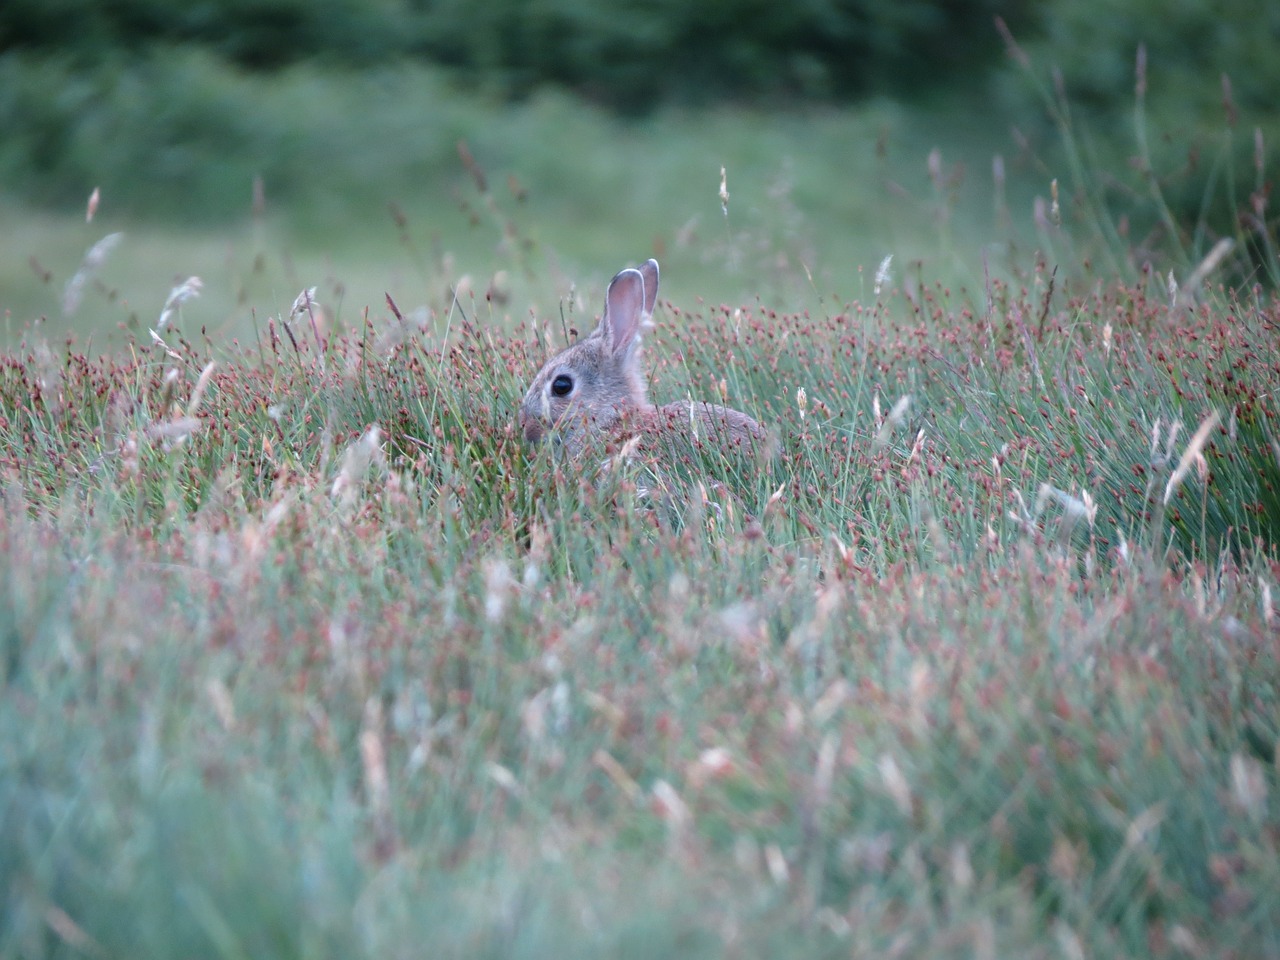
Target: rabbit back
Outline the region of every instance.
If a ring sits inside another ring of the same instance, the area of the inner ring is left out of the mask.
[[[687,443],[704,442],[723,449],[745,448],[752,449],[766,439],[765,431],[753,418],[737,410],[706,402],[685,400],[643,410],[629,419],[626,425],[647,440],[667,440]]]

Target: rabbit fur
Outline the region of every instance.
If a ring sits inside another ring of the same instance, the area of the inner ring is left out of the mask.
[[[596,330],[547,361],[532,381],[519,409],[519,424],[525,440],[534,445],[548,436],[575,456],[590,444],[616,445],[633,440],[632,448],[647,452],[684,447],[700,440],[726,449],[749,448],[765,440],[765,432],[755,420],[739,411],[703,402],[680,401],[657,407],[648,401],[642,355],[641,332],[650,324],[657,297],[659,269],[657,261],[651,258],[639,267],[621,270],[609,284],[604,311]]]

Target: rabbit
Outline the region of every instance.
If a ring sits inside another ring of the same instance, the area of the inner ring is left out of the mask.
[[[641,353],[641,330],[650,323],[657,296],[659,272],[658,262],[651,258],[638,268],[623,269],[609,283],[603,315],[596,330],[547,361],[535,376],[521,404],[518,421],[525,440],[534,446],[548,436],[575,457],[592,443],[649,453],[690,448],[696,440],[706,442],[726,451],[738,449],[750,450],[765,441],[765,431],[752,417],[733,409],[702,402],[681,401],[658,407],[649,402]]]

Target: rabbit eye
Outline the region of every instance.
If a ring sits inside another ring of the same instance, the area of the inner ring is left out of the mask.
[[[551,386],[551,392],[553,396],[560,397],[566,397],[572,392],[574,384],[572,378],[564,374],[560,374],[554,379]]]

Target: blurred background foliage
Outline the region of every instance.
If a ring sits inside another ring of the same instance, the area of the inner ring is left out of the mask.
[[[9,50],[67,52],[79,66],[113,63],[177,46],[200,49],[236,68],[266,73],[312,58],[333,67],[362,68],[410,59],[443,64],[468,82],[518,98],[543,83],[562,84],[615,108],[642,112],[660,102],[771,95],[849,99],[887,90],[915,91],[979,67],[999,51],[991,19],[999,12],[1018,26],[1033,20],[1032,0],[907,0],[889,5],[871,0],[805,0],[789,4],[760,0],[625,0],[227,0],[175,4],[161,0],[133,0],[105,5],[88,0],[11,0],[0,15],[0,45]]]
[[[522,100],[551,85],[628,116],[666,107],[724,103],[787,111],[805,104],[848,104],[874,95],[921,101],[961,90],[971,112],[985,114],[991,92],[1011,121],[1033,134],[1046,128],[1045,106],[1020,70],[1011,69],[994,23],[998,15],[1019,38],[1034,68],[1088,123],[1101,166],[1122,166],[1131,147],[1135,52],[1144,44],[1148,55],[1157,170],[1202,169],[1173,191],[1178,208],[1192,214],[1201,201],[1227,125],[1241,121],[1277,133],[1274,91],[1280,88],[1280,6],[1243,1],[1139,0],[1122,9],[1076,0],[813,0],[784,4],[760,0],[223,0],[176,4],[163,0],[11,0],[0,7],[0,169],[7,185],[45,203],[80,203],[89,182],[109,181],[141,211],[219,217],[255,174],[306,200],[318,155],[353,182],[367,176],[355,151],[333,148],[345,134],[393,140],[363,146],[430,162],[451,147],[449,132],[432,144],[432,129],[448,131],[451,95],[470,91],[505,101]],[[1255,144],[1249,134],[1232,146],[1233,174],[1247,174]],[[1232,105],[1226,108],[1220,77],[1229,74]]]
[[[1277,216],[1267,201],[1279,168],[1280,109],[1274,92],[1280,88],[1280,5],[1239,0],[1154,2],[1143,0],[1118,7],[1052,1],[1041,7],[1024,49],[1034,81],[1027,84],[1025,69],[1005,69],[991,75],[999,104],[1037,140],[1051,128],[1068,126],[1100,204],[1113,216],[1139,257],[1172,247],[1176,260],[1196,259],[1219,236],[1236,236],[1256,270],[1255,278],[1270,282],[1276,278],[1275,240]],[[1051,158],[1062,158],[1062,147],[1045,152]]]
[[[1094,0],[800,0],[625,0],[206,0],[179,5],[163,0],[6,0],[0,14],[0,208],[71,213],[99,186],[107,209],[128,221],[218,229],[249,221],[255,181],[293,236],[364,239],[374,218],[385,230],[388,201],[431,218],[434,235],[501,218],[468,193],[475,178],[457,152],[464,140],[507,204],[531,199],[530,216],[566,256],[614,257],[622,224],[656,253],[701,216],[704,240],[718,211],[714,179],[721,163],[775,212],[767,225],[777,235],[809,217],[808,246],[836,261],[866,263],[863,249],[832,246],[831,238],[875,231],[879,249],[906,255],[889,234],[914,216],[930,230],[944,223],[958,249],[973,248],[956,210],[969,203],[987,233],[1010,218],[1032,230],[1031,199],[1058,178],[1066,201],[1082,198],[1112,237],[1157,267],[1193,265],[1219,236],[1234,235],[1262,262],[1276,221],[1267,199],[1276,166],[1270,146],[1279,140],[1280,6],[1241,1],[1137,0],[1118,10]],[[1135,62],[1141,46],[1149,66],[1141,123],[1135,123]],[[903,213],[884,205],[908,194],[925,199]],[[1018,40],[1012,58],[996,19]]]
[[[449,163],[460,128],[456,110],[474,114],[479,103],[522,101],[553,86],[623,116],[647,115],[660,108],[731,103],[784,110],[802,103],[840,103],[875,95],[922,96],[944,83],[981,76],[999,57],[999,39],[991,23],[999,0],[912,0],[891,4],[862,0],[807,0],[801,3],[574,0],[216,0],[189,4],[136,0],[104,5],[88,0],[12,0],[0,8],[0,123],[7,132],[0,162],[6,183],[45,204],[79,204],[92,181],[139,212],[224,217],[246,195],[251,177],[261,173],[275,197],[308,201],[338,183],[360,183],[371,175],[408,179]],[[1030,0],[1003,13],[1019,25],[1035,21]]]

